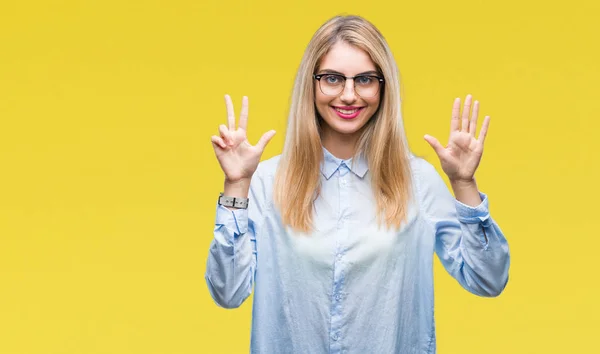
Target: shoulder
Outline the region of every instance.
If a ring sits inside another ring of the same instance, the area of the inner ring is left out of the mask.
[[[416,183],[421,183],[426,182],[431,180],[431,178],[439,177],[439,174],[433,165],[422,157],[418,157],[411,153],[409,157],[410,165],[411,172],[414,178]]]
[[[447,195],[447,187],[442,176],[434,166],[432,163],[421,157],[411,155],[410,158],[411,173],[413,181],[414,188],[418,197],[422,202],[432,198],[436,199],[443,195]]]
[[[274,156],[260,162],[257,168],[256,173],[258,175],[262,178],[273,178],[276,172],[279,162],[281,158],[281,154]]]
[[[274,181],[274,178],[280,158],[280,154],[259,162],[258,166],[252,177],[250,188],[250,193],[254,199],[263,211],[268,209],[272,203],[272,197]]]
[[[281,155],[276,155],[260,162],[252,178],[252,182],[261,185],[265,188],[270,185],[274,183],[275,176],[280,159],[281,159]]]

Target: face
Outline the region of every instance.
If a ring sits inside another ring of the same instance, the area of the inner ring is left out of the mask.
[[[358,138],[363,128],[377,110],[379,105],[382,88],[381,84],[377,83],[377,93],[372,97],[365,97],[369,91],[365,89],[369,78],[358,78],[356,84],[359,92],[364,91],[361,97],[354,89],[355,83],[353,79],[346,80],[338,95],[331,95],[331,90],[324,94],[319,85],[319,81],[315,80],[315,100],[317,111],[323,119],[322,129],[324,137],[328,139],[333,137],[344,138],[354,137]],[[364,50],[341,41],[335,44],[321,60],[317,74],[336,74],[348,77],[353,77],[359,75],[368,75],[381,77],[369,55]],[[340,81],[335,77],[322,77],[321,87],[325,85],[334,86]]]

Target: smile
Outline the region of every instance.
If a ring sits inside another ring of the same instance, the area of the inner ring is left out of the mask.
[[[338,108],[334,108],[339,112],[340,112],[344,114],[352,114],[358,111],[359,109],[346,110]]]
[[[344,109],[337,107],[332,107],[338,116],[344,119],[351,119],[356,118],[359,114],[364,108],[365,107],[359,107],[348,109]]]

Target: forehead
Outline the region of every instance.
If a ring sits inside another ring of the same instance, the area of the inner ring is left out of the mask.
[[[321,58],[319,69],[322,70],[334,70],[349,76],[355,75],[367,71],[375,71],[376,67],[367,52],[344,41],[340,41],[335,43],[326,55]]]

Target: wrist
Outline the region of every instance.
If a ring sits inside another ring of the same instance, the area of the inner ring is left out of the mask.
[[[247,198],[248,196],[250,185],[250,179],[245,178],[238,180],[233,181],[225,179],[223,192],[225,196],[231,197],[242,198]]]
[[[480,197],[477,185],[474,179],[469,180],[451,180],[450,182],[456,199],[462,203],[472,207],[475,207],[481,203],[481,197]]]
[[[474,177],[470,179],[449,179],[450,185],[454,188],[462,188],[460,189],[470,188],[474,187],[477,188],[477,185]]]

